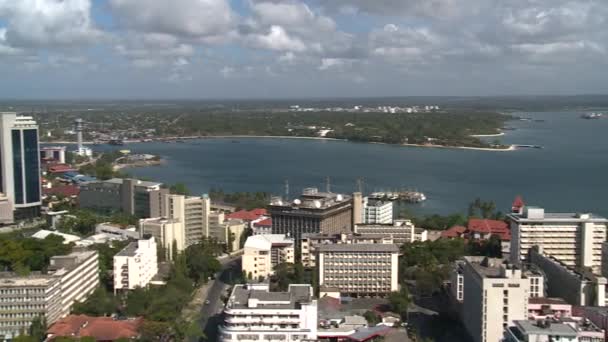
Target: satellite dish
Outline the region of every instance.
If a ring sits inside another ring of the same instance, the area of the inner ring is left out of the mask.
[[[301,200],[299,199],[294,199],[293,203],[296,205],[300,205],[301,204]]]
[[[342,201],[343,200],[343,196],[340,194],[338,194],[336,199],[338,200],[336,201]]]
[[[315,208],[321,208],[321,202],[317,200],[316,200],[312,203],[314,203]]]

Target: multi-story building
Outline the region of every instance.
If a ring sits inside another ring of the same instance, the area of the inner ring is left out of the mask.
[[[380,235],[368,235],[364,236],[353,234],[336,234],[332,235],[326,234],[304,234],[300,242],[300,262],[307,268],[312,268],[316,267],[317,253],[317,247],[321,245],[330,244],[391,244],[394,242],[391,238]]]
[[[11,200],[5,195],[2,193],[0,193],[0,225],[5,224],[10,224],[14,222],[13,207]]]
[[[556,342],[605,342],[604,331],[589,321],[569,319],[549,319],[536,321],[528,320],[518,320],[514,321],[512,326],[505,328],[504,342],[543,342],[547,341]]]
[[[48,324],[52,324],[60,318],[68,315],[75,301],[85,301],[99,284],[98,267],[98,256],[96,252],[75,252],[65,256],[56,256],[51,258],[50,272],[46,274],[34,274],[27,276],[19,276],[13,273],[0,273],[0,339],[12,339],[28,329],[34,319],[42,316]]]
[[[152,236],[155,240],[163,249],[165,255],[163,256],[168,260],[172,260],[174,254],[184,251],[186,247],[186,236],[183,221],[161,217],[159,218],[140,219],[139,222],[140,232],[142,237]],[[178,249],[174,251],[174,246]]]
[[[318,246],[317,250],[318,254],[317,265],[319,272],[319,285],[338,289],[340,293],[355,296],[385,296],[399,289],[398,280],[398,259],[399,247],[393,244],[326,244]]]
[[[248,237],[244,246],[244,253],[242,259],[242,270],[247,277],[254,280],[266,278],[274,273],[274,267],[281,263],[294,263],[295,251],[293,239],[284,236],[279,234],[271,234],[269,235],[256,235]]]
[[[268,210],[272,219],[272,234],[286,234],[293,237],[298,247],[302,234],[313,233],[338,234],[351,232],[353,219],[352,214],[352,201],[350,197],[345,195],[325,192],[320,192],[315,188],[304,189],[302,196],[290,203],[277,199],[272,200]]]
[[[215,240],[225,245],[229,251],[236,251],[240,249],[241,237],[248,225],[243,220],[235,219],[223,220],[223,214],[216,216],[212,214],[210,218],[210,222],[207,237]]]
[[[96,234],[105,234],[110,237],[109,239],[121,240],[134,239],[139,239],[141,235],[135,226],[123,227],[119,225],[106,222],[104,223],[96,224],[95,231]]]
[[[64,164],[66,160],[65,158],[66,152],[66,146],[46,146],[41,148],[40,149],[40,158],[43,160],[52,161],[60,164]]]
[[[589,270],[581,269],[576,269],[567,265],[553,256],[544,254],[542,248],[538,247],[531,249],[529,253],[530,262],[542,270],[546,278],[549,296],[563,298],[572,305],[583,306],[605,306],[607,302],[607,297],[608,292],[606,288],[608,282],[606,278],[595,274]]]
[[[541,270],[533,264],[527,264],[522,269],[522,277],[528,279],[530,285],[528,290],[529,298],[543,298],[546,294],[545,279]],[[464,276],[466,261],[464,260],[457,260],[454,265],[454,268],[450,276],[450,296],[460,305],[464,300]],[[470,261],[482,263],[486,262],[487,263],[496,265],[499,264],[501,259],[489,259],[489,261],[484,261],[484,257],[468,257]]]
[[[530,249],[535,245],[543,248],[544,254],[552,256],[559,260],[569,267],[586,267],[597,273],[601,272],[602,245],[606,240],[606,228],[608,219],[590,214],[554,213],[546,213],[543,208],[525,207],[520,212],[507,215],[507,219],[510,225],[511,237],[511,261],[518,263],[525,259]]]
[[[503,259],[495,259],[483,257],[468,257],[464,258],[462,274],[463,278],[463,306],[461,312],[462,320],[467,331],[475,342],[490,342],[501,341],[505,327],[512,325],[512,321],[527,319],[530,281],[516,265],[505,263]]]
[[[2,112],[0,116],[0,192],[5,194],[13,205],[15,219],[20,220],[39,216],[41,203],[40,160],[38,134],[38,126],[31,116],[18,116],[12,112]]]
[[[395,220],[394,222],[387,224],[363,224],[355,225],[354,232],[364,237],[368,235],[378,236],[379,235],[393,239],[394,243],[400,245],[417,241],[426,241],[428,238],[428,232],[424,229],[420,228],[416,228],[414,224],[409,220]]]
[[[364,224],[389,224],[393,223],[393,201],[385,201],[374,199],[370,199],[366,196],[363,200],[363,220],[362,220]]]
[[[114,289],[115,293],[120,290],[131,290],[138,287],[145,288],[152,279],[158,273],[157,250],[157,246],[154,237],[148,239],[144,239],[129,243],[125,248],[115,255],[113,259],[114,279]]]
[[[195,196],[173,195],[168,195],[164,197],[166,202],[165,207],[167,211],[166,217],[178,220],[184,223],[185,235],[185,243],[186,247],[195,244],[200,243],[203,238],[209,235],[210,200],[208,196],[197,197]]]
[[[117,212],[123,212],[141,218],[154,218],[164,216],[166,211],[165,206],[164,196],[169,194],[169,190],[162,187],[162,183],[144,181],[133,179],[126,179],[114,178],[106,181],[100,181],[88,182],[81,185],[79,197],[80,207],[94,210],[106,213]]]
[[[304,341],[317,339],[317,302],[313,296],[313,289],[311,285],[300,285],[290,284],[287,292],[269,292],[269,284],[249,284],[245,285],[235,285],[232,291],[224,310],[225,318],[224,324],[220,327],[219,340],[223,342],[235,342],[284,341]]]

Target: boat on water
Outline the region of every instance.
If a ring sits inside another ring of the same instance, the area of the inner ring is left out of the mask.
[[[603,114],[601,113],[586,113],[582,115],[581,114],[581,118],[591,120],[595,119],[599,119],[603,117]]]
[[[121,139],[110,139],[108,142],[109,145],[121,146],[124,145],[124,141]]]

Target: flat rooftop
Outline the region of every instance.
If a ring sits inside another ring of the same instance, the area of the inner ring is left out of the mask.
[[[565,337],[577,337],[577,331],[569,325],[564,323],[560,323],[550,322],[550,324],[543,325],[535,321],[523,320],[514,321],[515,327],[510,328],[513,333],[516,329],[515,336],[520,335],[519,332],[524,335],[547,335]]]
[[[38,274],[34,274],[27,276],[19,276],[13,272],[0,272],[0,288],[13,287],[27,287],[25,286],[39,287],[46,286],[51,283],[59,279],[50,275]]]
[[[544,222],[542,221],[551,222],[592,222],[607,223],[608,219],[604,217],[591,213],[557,213],[545,212],[544,208],[527,206],[523,210],[523,214],[514,213],[508,214],[507,217],[512,220],[518,222]]]
[[[115,255],[118,256],[125,256],[129,257],[131,256],[135,256],[136,252],[138,248],[138,243],[136,242],[130,242],[128,245]]]
[[[286,200],[276,199],[271,200],[270,207],[283,208],[315,210],[324,210],[339,206],[347,205],[351,205],[351,196],[343,194],[328,192],[320,192],[315,188],[306,188],[298,199],[295,199],[291,202]]]
[[[329,244],[327,245],[321,245],[317,248],[319,252],[376,252],[395,253],[399,253],[399,246],[392,244]]]
[[[244,284],[235,286],[227,305],[228,309],[298,309],[301,303],[309,303],[313,300],[312,293],[312,289],[311,285],[290,285],[287,292],[269,292],[267,283],[263,285],[257,284]],[[256,302],[255,306],[251,305]]]
[[[136,186],[149,187],[159,187],[164,183],[155,182],[145,181],[134,179],[133,179]],[[113,178],[108,180],[104,181],[105,183],[116,184],[122,184],[124,180],[120,178]]]

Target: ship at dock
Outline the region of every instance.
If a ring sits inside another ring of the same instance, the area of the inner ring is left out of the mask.
[[[399,201],[411,203],[420,203],[426,201],[427,199],[426,195],[422,192],[406,190],[400,191],[390,191],[386,192],[382,191],[378,192],[374,192],[367,197],[373,199],[389,201]]]
[[[603,116],[603,114],[601,113],[586,113],[582,115],[581,114],[581,118],[589,120],[593,120],[602,118]]]

